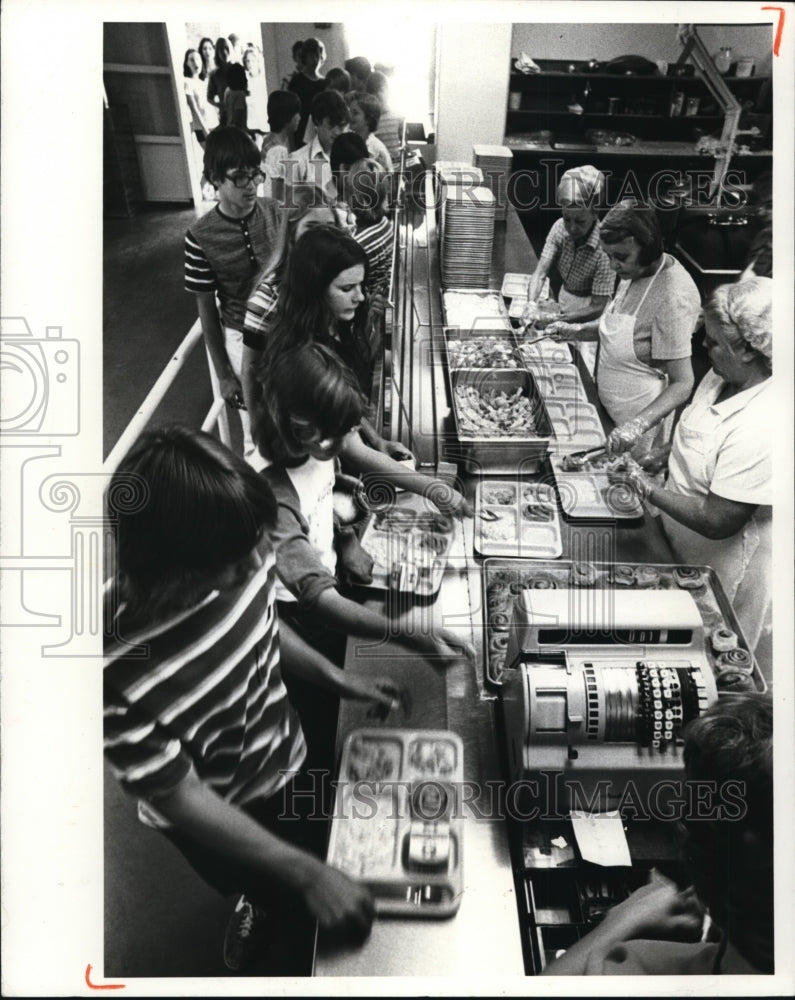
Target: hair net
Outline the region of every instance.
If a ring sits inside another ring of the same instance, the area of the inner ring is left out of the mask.
[[[772,361],[772,279],[755,276],[736,283],[718,286],[708,307],[719,321],[736,329],[740,337],[751,347],[765,357],[768,361]]]
[[[604,187],[605,179],[601,171],[590,165],[584,165],[566,171],[562,176],[557,189],[557,202],[592,208],[598,207]]]

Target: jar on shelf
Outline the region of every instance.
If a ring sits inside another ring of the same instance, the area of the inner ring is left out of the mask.
[[[719,52],[712,56],[714,63],[718,72],[725,75],[729,72],[732,64],[732,48],[729,46],[721,46]]]

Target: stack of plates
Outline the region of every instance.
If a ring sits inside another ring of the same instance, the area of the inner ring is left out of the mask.
[[[495,214],[495,219],[501,220],[505,218],[507,205],[507,186],[512,164],[512,151],[508,147],[501,145],[495,145],[475,144],[473,148],[473,163],[482,170],[485,184],[495,196],[496,201]]]
[[[438,161],[434,167],[437,177],[437,191],[440,225],[440,235],[443,240],[445,229],[445,206],[447,198],[451,195],[457,195],[474,189],[482,184],[483,180],[482,171],[477,167],[462,161]]]
[[[450,188],[443,206],[443,220],[441,251],[441,278],[443,287],[474,288],[488,289],[490,275],[493,242],[495,201],[494,195],[485,186],[469,189]]]

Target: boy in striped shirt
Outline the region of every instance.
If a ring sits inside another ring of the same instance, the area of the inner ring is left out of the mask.
[[[204,879],[224,894],[242,893],[227,930],[224,953],[227,966],[238,971],[257,957],[267,910],[300,913],[299,929],[311,948],[313,923],[351,938],[365,938],[374,916],[369,891],[323,863],[325,823],[293,821],[292,804],[284,817],[287,790],[306,759],[306,743],[282,679],[280,659],[297,674],[342,694],[392,705],[396,691],[377,679],[354,683],[277,620],[275,605],[275,560],[265,532],[275,522],[276,502],[264,478],[208,434],[176,426],[146,434],[124,460],[108,488],[108,507],[116,529],[117,573],[105,600],[105,754],[123,788],[139,799],[139,819],[167,835]]]
[[[211,364],[211,376],[215,390],[241,412],[245,456],[255,453],[241,387],[242,353],[242,333],[247,301],[264,264],[271,256],[276,244],[281,217],[278,203],[272,198],[257,198],[257,187],[266,179],[260,168],[260,152],[246,132],[233,126],[218,127],[208,135],[204,155],[204,173],[217,190],[218,204],[194,223],[185,236],[185,289],[196,296],[197,308]]]

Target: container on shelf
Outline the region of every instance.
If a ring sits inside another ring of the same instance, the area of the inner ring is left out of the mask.
[[[732,64],[732,48],[729,46],[721,46],[719,51],[713,55],[713,61],[717,70],[722,74],[728,74]]]

